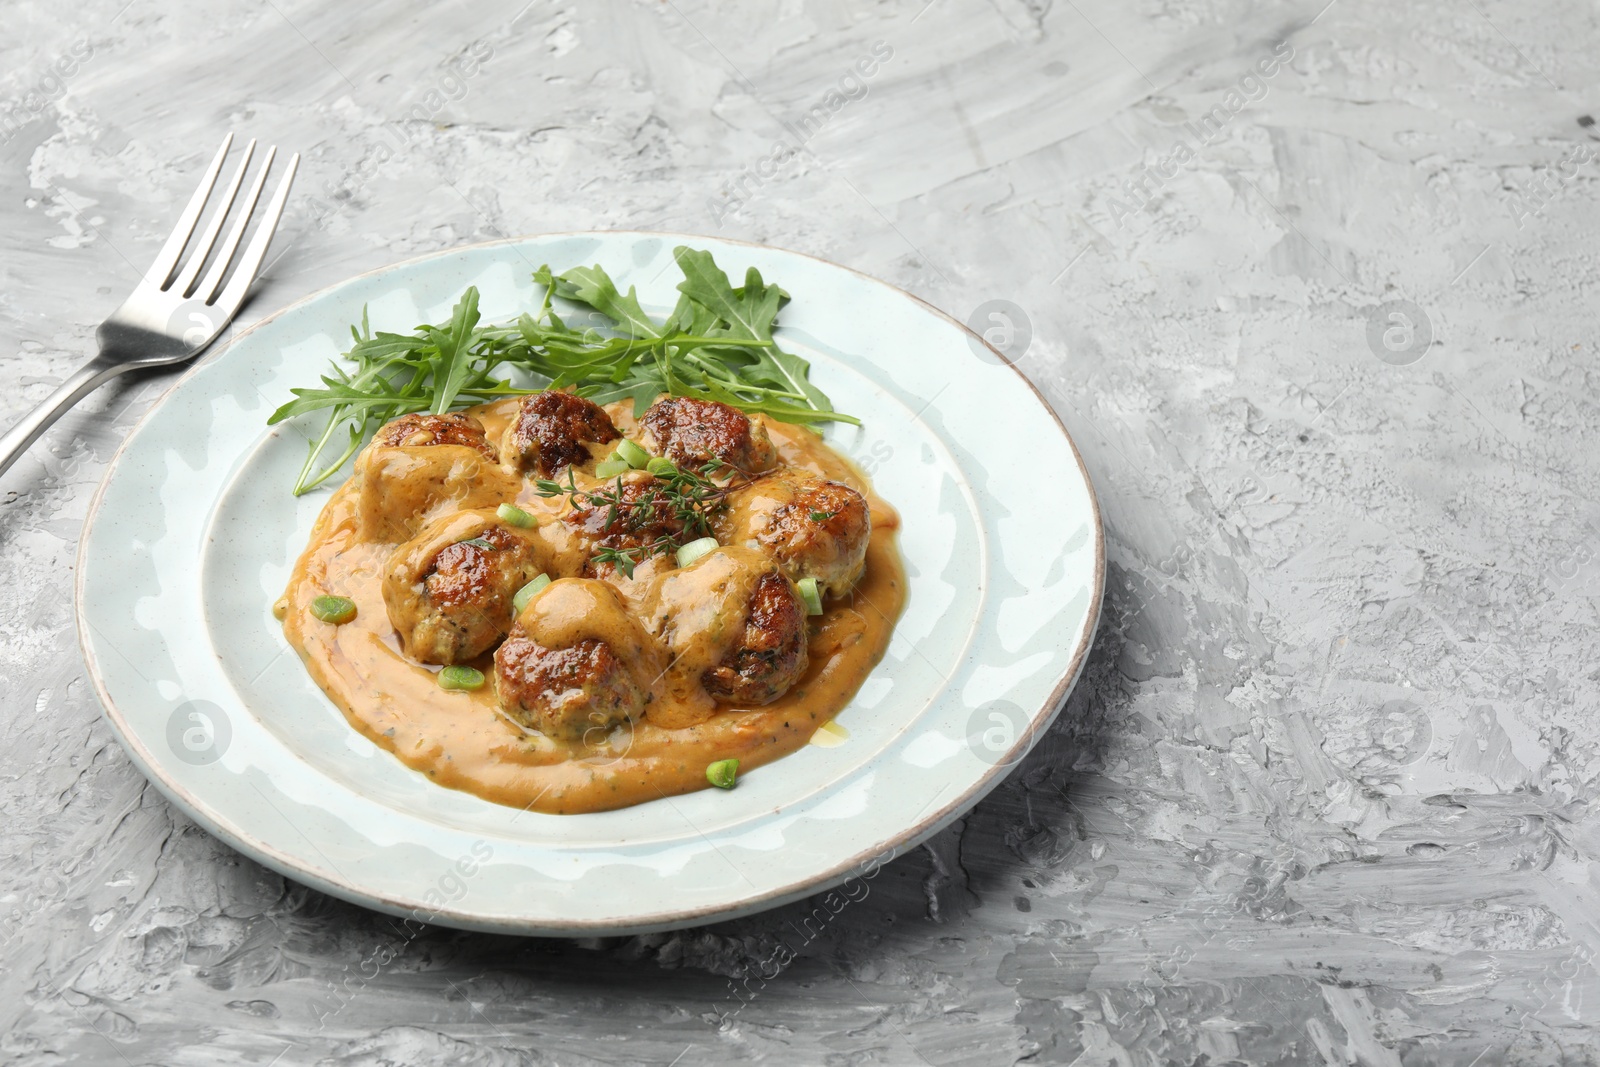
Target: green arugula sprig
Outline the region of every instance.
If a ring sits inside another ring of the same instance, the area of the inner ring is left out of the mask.
[[[545,265],[533,274],[545,293],[539,310],[507,325],[481,325],[476,287],[468,288],[444,324],[418,326],[410,335],[371,330],[365,309],[351,349],[321,379],[321,388],[291,388],[295,399],[278,408],[267,421],[272,425],[311,412],[328,411],[326,426],[313,442],[293,490],[298,496],[334,476],[382,423],[412,412],[441,413],[529,391],[501,374],[513,370],[543,386],[570,389],[601,404],[631,398],[637,415],[662,394],[714,400],[790,423],[859,422],[854,417],[834,411],[828,397],[809,381],[809,362],[780,348],[772,336],[778,313],[790,295],[749,268],[742,286],[734,287],[709,252],[678,246],[673,255],[684,276],[675,308],[659,323],[643,310],[632,286],[624,295],[601,266],[580,267],[556,275]],[[575,307],[593,323],[580,326],[557,313],[556,300]],[[330,463],[322,458],[338,442],[343,446]]]

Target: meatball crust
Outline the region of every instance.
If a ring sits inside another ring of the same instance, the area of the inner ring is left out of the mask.
[[[645,709],[646,695],[608,644],[596,638],[582,639],[572,646],[558,649],[546,648],[520,632],[514,632],[495,653],[495,681],[501,706],[520,724],[560,740],[597,745],[613,727],[638,719]]]
[[[471,512],[430,525],[416,538],[396,548],[382,587],[386,606],[408,656],[425,663],[459,664],[483,654],[507,633],[513,621],[514,593],[543,570],[539,546],[532,540]]]
[[[784,467],[770,473],[737,490],[730,499],[728,512],[719,523],[719,532],[730,544],[757,540],[789,579],[815,578],[823,595],[836,596],[846,594],[862,573],[871,530],[870,510],[864,497],[853,488],[798,468]]]
[[[484,428],[476,418],[462,413],[436,414],[412,413],[394,420],[379,428],[373,439],[373,445],[387,447],[417,447],[439,445],[460,445],[472,448],[490,460],[497,460],[496,450],[487,440]]]
[[[684,537],[684,522],[664,496],[660,479],[640,472],[633,472],[625,476],[618,498],[623,506],[615,509],[608,505],[595,505],[572,511],[564,520],[597,549],[635,550],[632,554],[641,562],[663,538],[670,539],[674,545]],[[614,563],[596,564],[592,558],[584,566],[585,577],[596,577],[614,571]]]
[[[604,581],[562,577],[531,598],[519,614],[509,636],[496,652],[494,673],[498,701],[509,718],[558,740],[598,748],[612,728],[642,716],[651,702],[650,683],[666,667],[665,653],[654,643],[616,589]]]
[[[809,667],[806,610],[788,579],[771,570],[756,580],[748,604],[748,613],[742,632],[722,663],[703,673],[702,683],[708,693],[719,702],[760,706],[775,700],[796,683]]]
[[[585,462],[591,457],[587,443],[605,444],[621,436],[604,409],[586,399],[559,390],[547,390],[524,396],[519,400],[516,415],[507,426],[501,438],[500,451],[505,463],[518,471],[536,470],[541,477],[551,477],[564,467]]]
[[[653,451],[684,467],[698,468],[710,462],[728,465],[749,476],[770,469],[777,461],[776,451],[764,426],[733,407],[721,403],[681,397],[668,397],[655,402],[640,421],[654,443]]]

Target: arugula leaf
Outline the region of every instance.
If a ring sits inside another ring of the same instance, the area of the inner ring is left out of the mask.
[[[719,320],[714,312],[689,298],[687,294],[680,293],[678,302],[666,323],[666,328],[670,331],[676,330],[693,335],[706,335],[716,328]]]
[[[529,391],[499,375],[510,372],[548,387],[569,388],[600,403],[631,399],[637,416],[662,394],[700,397],[793,423],[859,422],[833,410],[827,396],[809,382],[809,363],[778,346],[773,337],[776,318],[790,295],[751,268],[736,289],[708,252],[680,246],[673,255],[684,275],[676,306],[662,323],[645,312],[633,287],[624,294],[601,266],[579,267],[556,275],[547,264],[532,273],[543,294],[538,309],[501,326],[481,324],[477,288],[468,287],[444,324],[422,324],[408,334],[372,330],[365,307],[359,328],[352,326],[352,347],[316,387],[290,389],[293,398],[271,414],[268,424],[327,410],[328,420],[311,448],[293,489],[298,496],[326,480],[344,466],[379,425],[413,411],[445,412]],[[340,448],[333,461],[322,465],[323,453]],[[557,302],[580,313],[563,318]],[[584,317],[599,325],[578,325]]]
[[[565,298],[588,306],[614,320],[618,329],[636,338],[659,338],[663,336],[661,328],[640,306],[633,286],[624,297],[607,273],[597,265],[572,269],[559,276],[557,293]]]
[[[732,287],[726,275],[717,265],[709,252],[679,246],[674,249],[674,257],[685,277],[677,288],[685,296],[714,314],[727,325],[731,336],[752,339],[770,340],[771,321],[776,316],[776,304],[763,321],[757,309],[750,307]]]
[[[744,286],[735,291],[709,252],[678,246],[673,253],[686,278],[678,287],[685,297],[718,315],[732,337],[770,341],[777,313],[790,296],[778,286],[766,285],[755,267],[748,268]],[[754,358],[741,368],[743,376],[752,382],[783,390],[823,411],[831,410],[831,401],[809,381],[809,362],[775,346],[753,353]]]
[[[433,374],[436,390],[431,410],[435,414],[442,414],[450,410],[467,379],[470,368],[470,351],[468,346],[473,330],[479,319],[479,293],[475,285],[467,288],[461,300],[454,307],[449,328],[446,332],[430,328],[429,332],[434,342],[437,353]]]

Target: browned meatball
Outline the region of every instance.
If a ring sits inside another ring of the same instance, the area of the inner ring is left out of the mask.
[[[614,507],[607,503],[595,504],[569,513],[564,521],[592,543],[591,554],[603,548],[631,550],[633,559],[638,562],[676,547],[684,536],[684,523],[663,493],[663,481],[642,472],[629,472],[624,478],[621,490],[617,494],[618,506]],[[584,576],[597,577],[614,573],[615,565],[610,563],[598,564],[591,558],[584,566]],[[616,492],[614,482],[601,491]]]
[[[728,465],[750,476],[769,469],[776,463],[776,452],[764,426],[733,407],[721,403],[681,397],[668,397],[657,401],[640,420],[649,437],[644,447],[682,466],[698,469],[709,461]]]
[[[707,692],[720,702],[759,706],[770,702],[785,693],[804,673],[808,665],[806,610],[788,579],[772,570],[759,577],[748,601],[747,614],[741,634],[721,664],[704,672],[701,680]]]
[[[605,444],[620,436],[606,412],[593,402],[565,392],[548,390],[524,396],[519,400],[517,413],[501,436],[500,450],[506,464],[519,471],[536,470],[540,476],[551,477],[562,468],[587,461],[591,457],[587,443]]]
[[[495,651],[496,688],[503,708],[523,725],[560,740],[598,744],[613,727],[640,717],[645,707],[645,694],[609,645],[593,637],[561,649],[549,649],[516,632]]]
[[[725,545],[664,576],[640,605],[645,624],[672,655],[664,681],[670,704],[701,704],[707,715],[714,710],[713,702],[753,706],[768,703],[792,686],[808,667],[808,635],[805,611],[793,586],[760,551],[741,545]],[[693,717],[674,718],[674,725],[692,725]],[[657,712],[652,711],[651,720],[661,722]]]
[[[502,470],[478,420],[463,414],[435,415],[416,413],[385,423],[358,457],[355,466],[360,534],[363,539],[398,543],[412,537],[429,520],[462,508],[481,508],[515,496],[521,481]]]
[[[544,570],[544,552],[534,535],[498,524],[493,512],[462,512],[429,524],[417,537],[394,550],[382,587],[390,620],[399,634],[406,654],[424,663],[459,664],[484,653],[512,627],[514,593]]]
[[[851,487],[798,468],[784,466],[731,493],[727,510],[718,523],[720,537],[726,542],[742,544],[754,539],[776,562],[784,574],[793,581],[815,577],[823,595],[837,596],[846,593],[862,573],[871,530],[870,510],[863,496]]]
[[[373,445],[392,447],[416,447],[442,445],[460,445],[473,448],[491,461],[497,458],[495,449],[487,440],[484,428],[476,418],[462,413],[441,414],[413,413],[398,418],[380,427],[373,439]]]
[[[558,740],[597,746],[612,728],[642,716],[649,701],[648,684],[667,666],[664,654],[630,613],[616,589],[603,582],[584,579],[559,579],[529,600],[495,657],[496,692],[501,706],[512,719]]]

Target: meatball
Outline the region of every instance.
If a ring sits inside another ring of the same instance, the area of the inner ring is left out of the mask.
[[[656,402],[644,415],[641,422],[648,436],[647,449],[670,459],[678,465],[697,469],[710,462],[727,465],[747,475],[759,473],[772,467],[777,461],[776,451],[764,426],[733,407],[721,403],[681,397],[667,397]]]
[[[429,524],[417,537],[395,548],[383,581],[383,593],[390,620],[398,632],[406,654],[424,663],[459,664],[483,654],[506,634],[512,625],[514,593],[545,569],[544,550],[533,534],[499,524],[493,512],[474,511],[455,514]]]
[[[457,445],[472,448],[490,460],[497,459],[495,449],[487,440],[484,428],[476,418],[462,413],[439,414],[413,413],[398,418],[380,427],[373,439],[373,445],[385,447],[417,447],[447,445]]]
[[[684,535],[684,521],[663,493],[663,482],[643,472],[631,472],[625,476],[615,506],[608,503],[598,503],[570,512],[564,521],[591,545],[591,556],[599,549],[629,550],[636,563],[656,554],[659,546],[676,547]],[[592,557],[584,566],[584,576],[601,577],[615,572],[615,563],[596,563]],[[615,492],[614,485],[603,492]]]
[[[782,573],[793,581],[814,577],[823,595],[836,596],[845,594],[862,574],[871,528],[870,510],[863,496],[851,487],[793,467],[782,467],[731,493],[728,508],[718,523],[720,538],[729,543],[757,542],[776,562]]]
[[[784,694],[805,672],[808,665],[806,611],[789,580],[776,571],[768,571],[757,580],[747,603],[747,614],[742,630],[722,662],[702,674],[702,685],[719,702],[761,706]]]
[[[563,579],[552,583],[526,605],[506,640],[496,652],[494,672],[497,696],[502,708],[514,721],[559,740],[596,746],[613,727],[639,719],[649,702],[648,683],[665,667],[662,655],[636,620],[628,614],[618,593],[605,583],[582,579]]]
[[[665,576],[642,608],[648,624],[673,654],[665,682],[674,704],[691,705],[700,702],[709,713],[713,701],[751,706],[768,703],[793,686],[808,666],[808,635],[805,609],[792,585],[761,552],[739,545],[724,546]],[[686,716],[673,722],[682,725],[693,721]]]
[[[593,402],[565,392],[548,390],[524,396],[519,400],[517,413],[507,426],[501,438],[500,452],[506,465],[520,472],[534,470],[542,477],[551,477],[564,467],[585,462],[590,458],[589,443],[604,444],[617,439],[620,435],[605,411]]]
[[[644,710],[645,694],[606,642],[587,638],[568,648],[549,649],[522,635],[512,635],[495,652],[496,689],[503,708],[521,724],[561,740],[597,744],[612,728],[640,717]]]
[[[412,537],[430,519],[461,508],[483,508],[514,497],[521,483],[497,467],[495,451],[477,420],[462,414],[443,415],[411,414],[383,425],[355,462],[358,489],[357,514],[362,539],[396,543]]]

